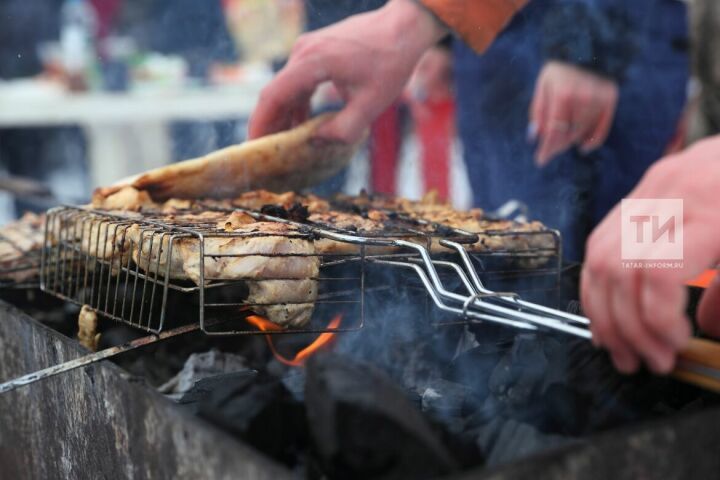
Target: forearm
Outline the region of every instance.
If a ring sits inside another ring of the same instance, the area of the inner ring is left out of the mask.
[[[414,0],[390,0],[383,8],[383,19],[386,19],[396,39],[395,45],[412,56],[419,56],[449,33],[448,28],[437,19],[429,9],[424,8],[421,3]]]
[[[475,50],[479,53],[483,52],[508,23],[514,15],[518,11],[526,4],[528,0],[417,0],[431,11],[446,25],[455,32]]]

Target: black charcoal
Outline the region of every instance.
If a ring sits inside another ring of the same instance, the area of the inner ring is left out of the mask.
[[[180,372],[158,389],[162,393],[172,395],[176,398],[189,391],[199,380],[221,374],[228,373],[239,372],[247,370],[247,363],[244,357],[229,353],[222,352],[216,349],[205,352],[191,354]]]
[[[198,413],[198,404],[208,399],[213,392],[229,384],[238,384],[254,380],[259,372],[252,370],[245,370],[245,371],[221,374],[205,377],[198,381],[190,388],[186,392],[179,394],[178,403],[188,408],[195,413]]]
[[[512,348],[500,361],[491,374],[489,381],[489,389],[497,397],[510,405],[524,404],[530,401],[533,395],[543,383],[548,366],[548,362],[541,344],[534,335],[518,335]]]
[[[261,374],[242,374],[232,378],[228,378],[196,404],[199,415],[225,430],[237,435],[251,445],[275,459],[287,465],[297,465],[301,460],[307,440],[307,434],[305,409],[284,386],[279,379]]]
[[[486,455],[486,466],[495,466],[570,443],[571,439],[556,435],[542,433],[532,426],[510,419],[495,417],[482,426],[477,440],[479,446]]]
[[[370,364],[362,363],[334,354],[322,354],[312,358],[308,364],[306,391],[306,405],[310,429],[315,447],[327,473],[333,478],[354,479],[370,479],[431,478],[455,471],[458,467],[457,461],[443,443],[440,436],[408,399],[405,392],[383,373]]]
[[[434,417],[443,419],[455,417],[460,417],[466,414],[470,411],[478,404],[479,400],[469,387],[456,383],[441,379],[437,379],[429,383],[428,387],[423,390],[421,397],[421,405],[423,411],[430,414]]]

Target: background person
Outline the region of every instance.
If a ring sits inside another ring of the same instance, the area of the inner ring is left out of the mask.
[[[458,125],[476,205],[492,210],[514,197],[533,207],[533,216],[563,232],[566,259],[581,260],[585,238],[593,225],[630,189],[650,163],[660,156],[673,135],[684,103],[687,74],[685,6],[676,0],[644,0],[630,4],[613,0],[535,0],[518,15],[494,44],[480,57],[495,33],[524,2],[436,2],[429,0],[423,3],[446,22],[457,28],[470,45],[456,47],[455,66]],[[385,37],[393,32],[393,11],[403,8],[404,2],[395,0],[382,9],[346,21],[301,38],[288,65],[268,89],[265,97],[274,97],[259,106],[250,128],[251,137],[291,125],[283,115],[304,119],[308,98],[320,82],[331,79],[349,102],[337,120],[326,128],[324,134],[339,139],[353,139],[399,95],[398,88],[417,61],[418,47],[427,48],[422,31],[398,40],[393,49],[362,35]],[[371,72],[358,72],[365,56],[377,67]],[[537,148],[525,142],[529,124],[531,136],[538,140]],[[383,68],[382,58],[395,57],[395,65]],[[357,65],[346,65],[354,55],[359,55]],[[390,24],[385,27],[370,24],[373,20]],[[474,29],[487,21],[492,27]],[[443,36],[442,22],[435,36]]]
[[[528,205],[532,217],[562,231],[565,259],[582,261],[585,241],[592,228],[634,187],[646,169],[663,154],[675,131],[685,102],[688,70],[686,5],[676,0],[641,0],[632,2],[612,0],[532,0],[481,56],[460,41],[455,46],[456,93],[458,98],[458,123],[476,206],[494,210],[513,197]]]

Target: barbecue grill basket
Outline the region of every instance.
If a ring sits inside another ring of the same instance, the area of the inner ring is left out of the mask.
[[[220,238],[255,237],[270,234],[218,232],[214,224],[175,225],[157,220],[151,215],[116,214],[73,207],[59,207],[48,212],[45,234],[45,246],[41,266],[41,289],[70,302],[87,306],[106,317],[152,333],[160,333],[166,326],[174,298],[182,297],[183,305],[194,304],[197,309],[195,315],[180,315],[200,324],[202,330],[209,334],[237,334],[258,332],[243,321],[255,307],[268,306],[237,301],[247,294],[247,284],[257,280],[252,278],[236,279],[206,278],[206,264],[230,255],[211,249],[212,240]],[[329,319],[333,310],[357,310],[362,308],[364,263],[343,258],[323,263],[320,276],[316,278],[320,292],[314,306],[318,313]],[[173,279],[170,270],[175,257],[181,241],[197,244],[197,281]],[[324,327],[312,323],[306,328],[274,332],[312,333],[326,331]],[[306,239],[309,233],[291,232],[284,236]],[[361,323],[331,331],[346,331],[361,328]],[[295,256],[318,256],[314,254],[298,254]],[[233,256],[251,256],[252,252]],[[355,317],[363,319],[359,312]]]
[[[311,323],[307,327],[280,329],[263,333],[245,321],[255,308],[268,307],[243,301],[252,278],[235,279],[207,278],[207,265],[223,257],[240,255],[223,253],[213,249],[213,240],[276,235],[267,233],[224,232],[218,229],[215,221],[173,222],[167,214],[149,211],[116,213],[69,206],[49,210],[45,230],[45,244],[41,265],[41,289],[65,300],[89,307],[103,316],[152,333],[159,333],[170,323],[198,323],[204,332],[211,335],[346,332],[360,329],[364,326],[366,290],[381,286],[367,286],[366,270],[369,266],[400,267],[413,270],[422,287],[428,289],[431,299],[443,295],[436,282],[424,282],[422,271],[432,279],[438,271],[461,279],[475,277],[477,265],[487,274],[493,274],[493,267],[503,276],[513,272],[507,265],[514,265],[518,276],[540,272],[556,280],[560,278],[561,246],[559,235],[551,230],[535,232],[517,231],[485,232],[494,236],[537,236],[539,240],[525,243],[544,247],[515,251],[510,250],[468,254],[466,246],[477,241],[477,235],[444,226],[393,215],[394,221],[386,231],[370,234],[309,222],[300,223],[248,210],[238,209],[260,221],[287,223],[297,227],[282,235],[302,239],[316,239],[321,237],[358,246],[352,254],[292,254],[292,256],[314,256],[319,258],[318,294]],[[173,279],[171,265],[181,242],[196,244],[197,277],[194,281]],[[467,292],[461,302],[457,296],[450,299],[456,304],[451,311],[469,319],[472,301],[463,306]],[[352,320],[338,328],[327,328],[324,323],[339,313]],[[438,247],[451,256],[463,255],[463,264],[458,264],[436,259]],[[372,246],[393,246],[393,253],[373,254]],[[177,304],[194,305],[195,313],[172,311]],[[271,257],[276,255],[251,253],[242,254]],[[217,208],[216,212],[227,213],[233,211]],[[473,273],[463,273],[470,267]],[[471,289],[470,296],[479,293]]]

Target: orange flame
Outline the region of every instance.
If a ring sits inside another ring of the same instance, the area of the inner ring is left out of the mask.
[[[293,359],[289,359],[280,354],[275,347],[272,340],[272,335],[265,335],[268,344],[275,358],[282,363],[289,366],[299,367],[304,365],[305,361],[318,351],[331,345],[335,338],[336,334],[331,332],[326,332],[320,334],[311,344],[304,348],[295,355]],[[258,315],[251,315],[246,318],[247,321],[263,332],[276,331],[283,330],[281,327]],[[342,315],[338,313],[329,323],[327,329],[338,329],[342,320]]]

